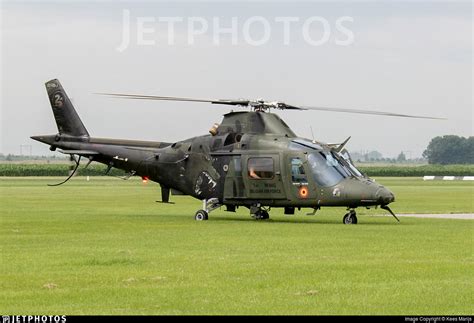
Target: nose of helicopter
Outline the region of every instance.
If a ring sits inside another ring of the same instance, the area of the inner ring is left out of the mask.
[[[386,205],[395,201],[395,197],[393,193],[388,189],[381,185],[371,180],[365,179],[356,179],[352,178],[347,180],[343,182],[343,188],[341,188],[345,193],[345,197],[351,202],[355,205]]]
[[[376,192],[375,194],[375,198],[380,204],[381,205],[386,205],[395,201],[395,197],[393,193],[385,187],[381,186]]]

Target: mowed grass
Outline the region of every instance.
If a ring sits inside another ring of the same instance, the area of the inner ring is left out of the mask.
[[[271,211],[270,221],[254,221],[245,209],[239,209],[236,214],[217,210],[211,214],[209,221],[197,222],[192,217],[202,202],[183,196],[172,197],[175,205],[155,203],[160,197],[159,186],[134,179],[127,181],[111,178],[93,178],[88,182],[79,176],[61,187],[47,187],[46,183],[56,182],[59,178],[0,178],[0,203],[1,211],[0,244],[1,251],[0,310],[1,314],[336,314],[473,315],[473,220],[402,218],[399,224],[390,216],[372,216],[384,214],[383,210],[358,210],[359,225],[342,225],[342,219],[345,209],[321,209],[316,216],[306,216],[306,209],[293,216],[284,216],[278,208]],[[380,178],[398,197],[392,208],[399,213],[473,213],[474,185],[467,182],[424,182],[418,179]]]
[[[382,177],[381,178],[375,177],[375,180],[390,189],[395,195],[396,199],[395,203],[389,205],[395,213],[442,213],[446,214],[453,213],[474,213],[474,181],[443,181],[439,180],[431,181],[424,181],[420,178],[412,177],[403,178],[395,177],[386,178]],[[367,213],[369,214],[384,212],[382,209],[377,212],[371,211]]]

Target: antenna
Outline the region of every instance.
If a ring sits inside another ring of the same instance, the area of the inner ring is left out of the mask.
[[[316,144],[316,141],[314,135],[312,126],[310,126],[310,129],[312,137],[312,143],[315,144]]]

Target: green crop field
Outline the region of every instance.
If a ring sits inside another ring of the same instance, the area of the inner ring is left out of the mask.
[[[254,221],[245,209],[239,209],[237,213],[227,213],[222,209],[211,213],[209,221],[196,222],[193,217],[201,202],[185,196],[172,197],[175,205],[155,203],[160,197],[159,186],[134,179],[123,181],[114,178],[94,177],[89,181],[80,176],[61,187],[47,187],[46,183],[58,182],[61,178],[0,178],[0,203],[1,211],[0,244],[1,251],[0,314],[342,314],[473,315],[473,220],[401,218],[400,224],[382,210],[358,210],[359,225],[342,225],[343,209],[321,209],[316,216],[306,216],[306,209],[293,216],[286,216],[278,209],[271,210],[269,221]],[[397,201],[390,206],[397,213],[474,213],[474,183],[457,181],[443,182],[427,182],[414,178],[375,178],[395,193]]]
[[[423,177],[424,175],[441,176],[474,176],[474,165],[470,164],[466,165],[391,165],[393,164],[383,165],[362,164],[358,166],[361,171],[372,177],[376,176],[417,177]],[[31,161],[28,163],[16,162],[0,163],[0,177],[44,176],[67,176],[71,167],[71,163],[66,161],[50,163],[38,161]],[[102,176],[106,172],[107,166],[100,164],[93,164],[86,168],[82,167],[78,169],[78,175],[85,176]],[[117,176],[124,175],[123,171],[113,168],[109,174]]]

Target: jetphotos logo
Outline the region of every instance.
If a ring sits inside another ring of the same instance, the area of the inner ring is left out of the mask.
[[[133,16],[131,10],[125,9],[122,12],[122,33],[121,42],[115,49],[120,52],[124,52],[131,46],[187,45],[192,46],[205,40],[216,46],[224,44],[236,45],[264,46],[270,43],[279,43],[285,46],[290,46],[298,41],[314,47],[326,45],[349,46],[354,43],[354,33],[351,28],[354,22],[354,17],[344,16],[329,19],[321,16],[311,16],[305,17],[285,16],[265,17],[261,16],[239,17],[191,17],[165,16],[161,17],[149,16]]]
[[[2,315],[2,323],[65,323],[66,321],[66,316],[64,315],[48,315],[50,316],[44,315]]]

